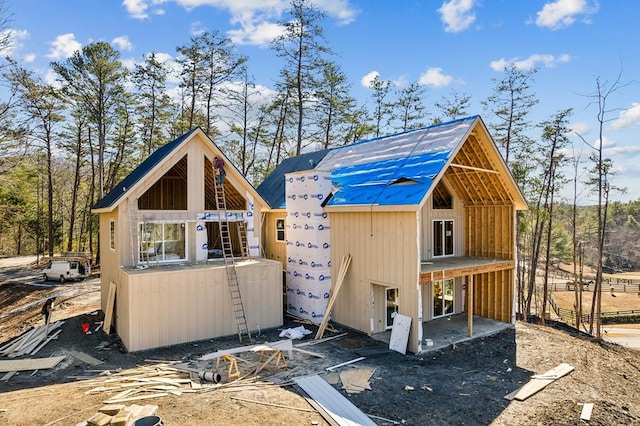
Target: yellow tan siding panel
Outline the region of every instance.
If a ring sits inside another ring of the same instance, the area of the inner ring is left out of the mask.
[[[263,225],[264,232],[263,233],[264,237],[263,239],[266,258],[279,261],[281,262],[283,270],[287,270],[287,263],[286,242],[280,242],[276,241],[276,219],[285,219],[286,211],[282,210],[275,211],[266,213]],[[286,231],[285,229],[285,240],[286,238]]]
[[[237,334],[237,328],[231,307],[231,301],[225,268],[219,267],[185,269],[173,271],[145,271],[126,273],[127,283],[124,287],[123,296],[127,299],[129,318],[122,318],[118,326],[118,332],[128,350],[134,351],[223,336]],[[236,268],[248,326],[252,330],[282,326],[281,267],[279,262],[262,261],[239,264]]]
[[[331,247],[332,277],[337,277],[343,255],[351,254],[353,259],[333,311],[333,317],[337,322],[369,334],[371,330],[372,306],[371,294],[373,285],[398,288],[400,301],[399,313],[413,317],[410,350],[415,352],[417,347],[417,326],[418,300],[417,294],[418,272],[418,249],[416,212],[376,212],[338,213],[330,213],[331,229]]]

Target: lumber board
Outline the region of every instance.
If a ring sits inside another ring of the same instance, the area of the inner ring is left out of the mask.
[[[111,329],[115,300],[117,288],[117,284],[113,282],[110,282],[107,301],[106,306],[105,319],[104,317],[103,329],[106,334],[110,334],[110,329]]]
[[[122,398],[117,400],[113,399],[109,399],[102,402],[108,404],[115,404],[125,402],[143,400],[169,396],[169,393],[163,392],[159,393],[150,394],[132,397]]]
[[[583,406],[581,413],[580,419],[583,420],[588,421],[590,420],[594,405],[593,403],[585,403]]]
[[[351,262],[352,257],[349,253],[343,257],[339,271],[337,280],[334,287],[333,283],[330,291],[330,295],[325,313],[317,332],[315,336],[315,340],[321,339],[327,326],[329,320],[330,314],[347,272]]]
[[[538,379],[548,379],[555,380],[564,376],[568,374],[576,368],[566,363],[561,363],[561,364],[542,374],[532,376],[533,378]]]
[[[328,341],[347,335],[348,333],[345,333],[347,332],[334,336],[327,337],[315,340],[316,339],[308,341],[295,345],[293,346],[297,348],[306,346],[315,345]]]
[[[286,351],[289,353],[289,359],[292,358],[293,345],[290,339],[273,342],[269,342],[262,344],[250,345],[237,347],[218,351],[203,355],[199,360],[204,361],[216,359],[225,355],[231,355],[237,353],[252,351],[261,351],[264,346],[268,349]]]
[[[81,361],[91,365],[96,366],[104,363],[103,362],[103,361],[97,359],[83,352],[77,351],[68,351],[68,354]]]
[[[556,380],[568,374],[576,368],[566,363],[563,363],[540,375],[534,375],[531,380],[520,388],[515,394],[513,398],[517,400],[522,401],[537,393]]]
[[[316,413],[316,410],[309,409],[305,408],[301,408],[272,403],[267,402],[248,399],[243,398],[234,396],[231,396],[231,399],[246,402],[269,406],[274,407],[283,408],[300,411]]]
[[[23,371],[34,370],[49,369],[54,367],[63,360],[65,359],[65,356],[57,356],[59,357],[41,358],[35,358],[15,360],[0,360],[0,372]]]

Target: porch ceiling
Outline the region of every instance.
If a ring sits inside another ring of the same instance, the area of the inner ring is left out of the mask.
[[[420,283],[422,284],[434,281],[484,273],[511,269],[515,269],[515,261],[507,259],[471,257],[446,257],[421,262]]]

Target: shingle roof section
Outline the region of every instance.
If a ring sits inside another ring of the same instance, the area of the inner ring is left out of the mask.
[[[176,139],[166,144],[159,148],[148,157],[135,169],[92,207],[98,209],[110,207],[117,201],[134,185],[183,142],[187,138],[199,128],[195,128]]]
[[[256,189],[261,196],[265,199],[271,208],[285,208],[285,174],[290,173],[314,169],[317,164],[331,151],[326,149],[324,150],[301,154],[297,156],[288,158],[282,161],[273,171]]]

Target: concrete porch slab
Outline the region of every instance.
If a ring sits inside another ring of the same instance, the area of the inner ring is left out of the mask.
[[[487,318],[473,315],[473,335],[469,338],[467,328],[467,313],[458,314],[425,322],[422,323],[423,331],[422,353],[441,349],[449,347],[453,344],[457,344],[462,342],[495,334],[507,329],[513,329],[515,324],[505,323]],[[372,334],[371,338],[389,343],[391,332],[387,331],[388,332]],[[433,344],[431,347],[426,344],[429,338]]]

